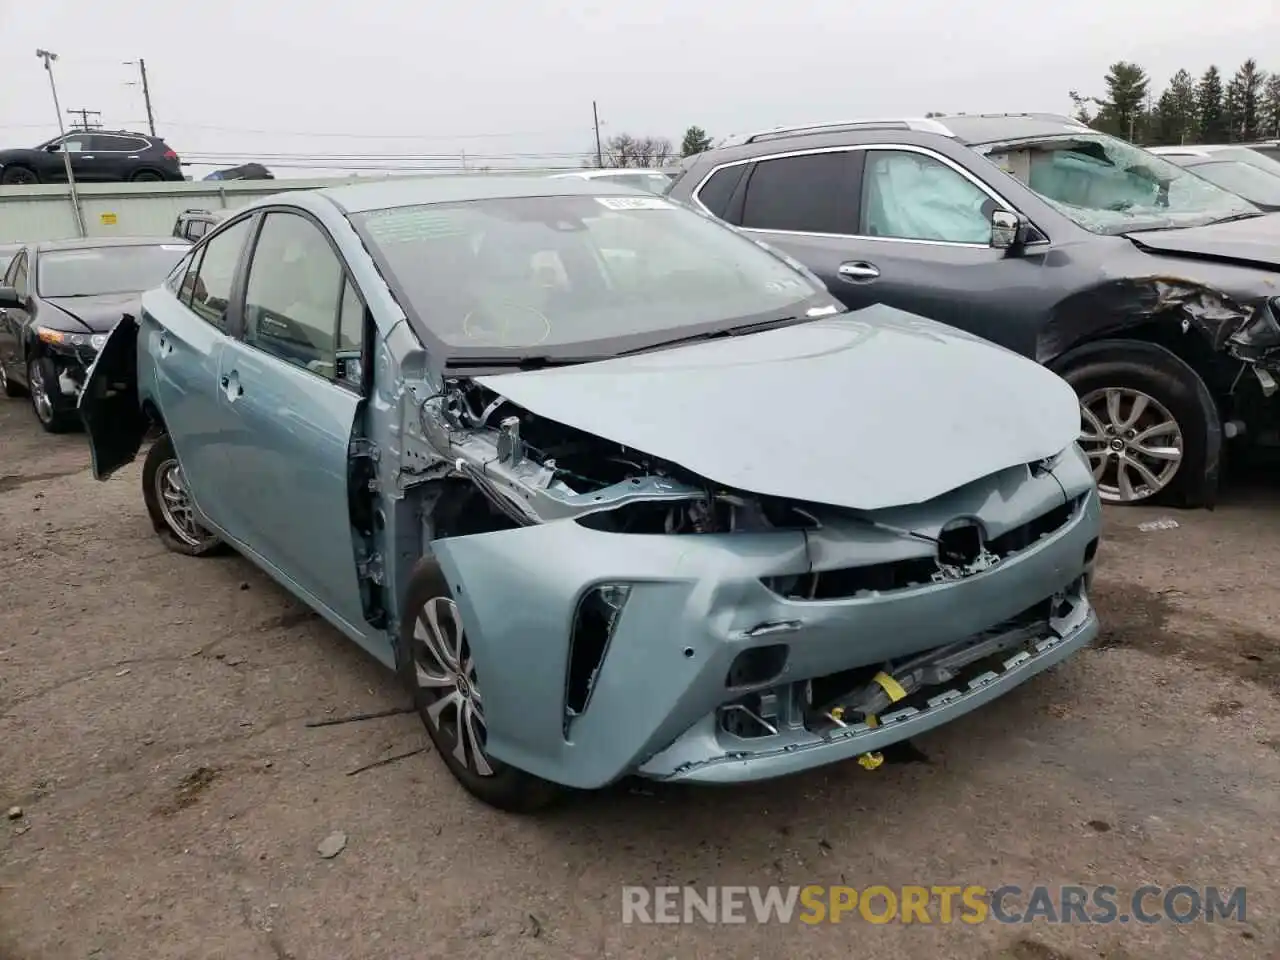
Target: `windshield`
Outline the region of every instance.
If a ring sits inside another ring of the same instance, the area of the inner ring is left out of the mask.
[[[1186,168],[1197,175],[1256,204],[1280,207],[1280,176],[1275,176],[1256,167],[1239,161],[1227,159],[1221,160],[1215,159],[1209,161],[1187,164]]]
[[[47,251],[39,254],[37,290],[40,296],[48,298],[84,296],[142,292],[160,284],[182,255],[191,248],[186,244],[156,244],[152,245],[128,245]]]
[[[375,249],[376,258],[398,282],[399,291],[430,332],[449,346],[474,355],[599,355],[771,319],[836,313],[834,301],[819,283],[732,229],[660,197],[571,195],[480,200],[394,208],[353,215],[352,220]]]
[[[1170,227],[1193,226],[1260,212],[1250,203],[1165,160],[1124,141],[1102,134],[1087,134],[986,145],[980,149],[1001,168],[1024,183],[1083,228],[1099,234],[1115,234]]]

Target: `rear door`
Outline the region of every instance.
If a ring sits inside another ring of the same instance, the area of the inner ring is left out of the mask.
[[[161,413],[180,460],[187,485],[200,512],[215,526],[225,530],[229,512],[225,470],[233,415],[220,400],[218,380],[223,353],[231,342],[229,331],[235,328],[241,307],[242,287],[239,274],[255,218],[248,216],[231,223],[192,253],[188,270],[175,288],[155,291],[144,296],[138,353],[149,353]]]
[[[142,153],[148,148],[147,142],[141,138],[110,134],[94,134],[91,142],[98,179],[110,181],[128,180],[139,167]]]
[[[359,358],[364,330],[365,306],[334,243],[322,225],[298,209],[283,208],[266,211],[248,266],[241,340],[231,342],[220,366],[219,401],[232,425],[228,438],[226,470],[221,480],[228,502],[227,531],[311,598],[360,633],[363,615],[348,502],[349,442],[362,398]]]

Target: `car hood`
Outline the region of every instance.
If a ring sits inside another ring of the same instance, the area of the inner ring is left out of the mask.
[[[109,332],[124,313],[136,314],[140,306],[142,293],[125,293],[78,297],[55,297],[43,298],[45,303],[51,304],[67,315],[72,321],[95,333]]]
[[[1204,226],[1134,232],[1125,236],[1139,247],[1153,252],[1236,263],[1280,271],[1280,213],[1269,213],[1259,216],[1237,221]]]
[[[1061,378],[1030,360],[955,329],[885,306],[874,306],[849,314],[773,330],[574,366],[477,377],[477,381],[537,415],[669,461],[719,484],[752,493],[865,510],[922,502],[1010,466],[1046,459],[1069,447],[1078,435],[1080,422],[1075,393]]]

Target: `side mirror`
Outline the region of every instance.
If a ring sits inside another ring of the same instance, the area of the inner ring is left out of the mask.
[[[25,309],[25,304],[17,292],[13,287],[0,286],[0,309]]]
[[[1031,230],[1029,220],[1015,213],[1000,209],[993,211],[991,218],[991,232],[990,247],[1010,251],[1015,250],[1027,243]]]
[[[61,149],[61,143],[52,143],[45,148],[47,152],[53,153],[54,152],[59,152]]]

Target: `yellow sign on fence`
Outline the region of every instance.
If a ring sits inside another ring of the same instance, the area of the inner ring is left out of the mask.
[[[100,214],[100,223],[103,225],[116,225],[117,221],[117,214],[113,212],[105,212]]]

